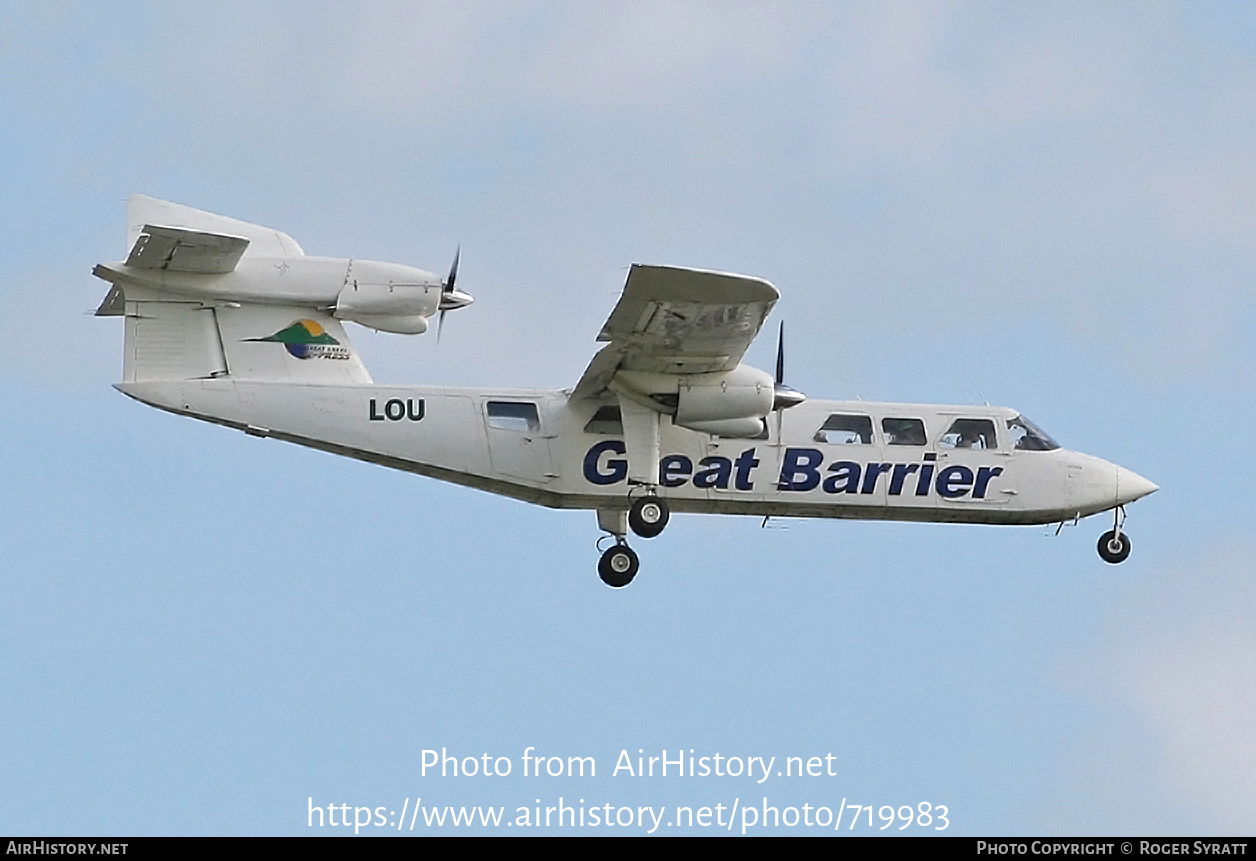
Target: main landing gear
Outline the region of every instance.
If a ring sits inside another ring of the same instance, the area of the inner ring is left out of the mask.
[[[614,588],[621,588],[631,582],[639,569],[638,555],[627,545],[626,536],[629,529],[640,537],[651,538],[660,534],[666,526],[670,518],[670,510],[667,502],[651,489],[632,503],[628,511],[601,509],[597,511],[599,527],[606,533],[600,540],[613,537],[614,543],[602,552],[598,565],[598,573],[603,582]]]
[[[648,494],[636,500],[631,506],[628,516],[628,522],[633,532],[644,538],[652,538],[660,534],[666,526],[671,516],[667,502],[652,492]]]
[[[1129,537],[1122,530],[1125,518],[1124,506],[1118,506],[1114,512],[1114,528],[1100,536],[1097,547],[1100,556],[1104,561],[1113,564],[1117,564],[1124,561],[1131,553],[1131,543]]]
[[[601,579],[606,585],[616,588],[620,588],[629,584],[635,576],[639,568],[639,560],[636,553],[621,539],[603,553],[598,564],[598,572]]]

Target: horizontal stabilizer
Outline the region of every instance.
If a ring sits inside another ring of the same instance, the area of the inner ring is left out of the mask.
[[[135,268],[210,274],[220,274],[232,271],[249,246],[251,241],[243,237],[197,231],[165,226],[145,225],[135,242],[125,264]]]
[[[275,229],[211,213],[143,195],[136,194],[129,197],[127,211],[128,247],[133,249],[142,232],[152,225],[246,239],[249,243],[245,253],[250,257],[287,258],[305,256],[299,244],[289,236]]]

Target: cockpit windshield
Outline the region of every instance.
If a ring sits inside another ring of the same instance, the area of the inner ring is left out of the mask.
[[[1015,450],[1044,451],[1054,450],[1061,447],[1050,436],[1025,417],[1020,415],[1007,421],[1008,432]]]

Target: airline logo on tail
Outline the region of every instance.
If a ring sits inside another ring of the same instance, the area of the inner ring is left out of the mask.
[[[323,358],[337,360],[349,360],[350,350],[325,331],[323,327],[314,320],[301,319],[267,337],[262,338],[244,339],[253,342],[276,342],[284,344],[288,353],[298,359]]]

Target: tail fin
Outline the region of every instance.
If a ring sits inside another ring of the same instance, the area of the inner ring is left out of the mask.
[[[133,300],[127,295],[123,382],[224,378],[312,384],[370,384],[371,377],[349,341],[339,320],[304,308],[245,304],[234,307],[187,302]]]
[[[97,312],[99,316],[125,316],[123,383],[225,378],[311,384],[370,384],[370,376],[331,309],[349,263],[306,258],[298,243],[279,231],[141,195],[128,198],[128,259],[123,263],[98,265],[93,272],[113,285]],[[230,279],[240,261],[273,277],[290,267],[318,267],[331,289],[326,298],[301,297],[300,290],[259,297],[265,301],[234,300],[217,286]]]

